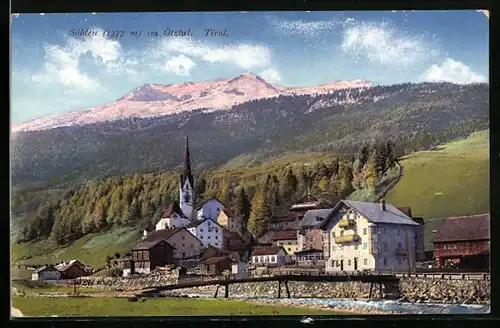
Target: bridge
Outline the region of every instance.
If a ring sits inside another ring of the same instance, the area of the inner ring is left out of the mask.
[[[278,293],[277,297],[281,299],[281,294],[282,284],[284,284],[288,299],[291,298],[288,283],[289,281],[300,282],[329,282],[333,283],[340,282],[358,282],[371,284],[369,298],[372,298],[374,285],[378,285],[379,296],[382,297],[382,286],[388,287],[387,290],[391,287],[399,290],[399,284],[400,278],[392,274],[379,274],[359,273],[345,274],[347,273],[329,274],[315,274],[311,273],[307,274],[288,273],[284,274],[261,276],[254,276],[244,277],[236,275],[222,276],[211,276],[182,279],[175,284],[151,287],[147,287],[143,289],[142,296],[153,294],[163,291],[170,291],[180,289],[208,286],[217,286],[214,297],[217,298],[219,287],[223,286],[225,289],[225,298],[229,298],[229,285],[236,284],[262,282],[269,282],[273,281],[278,283]]]

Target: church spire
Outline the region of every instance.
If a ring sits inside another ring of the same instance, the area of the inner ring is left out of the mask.
[[[187,135],[186,137],[186,143],[184,157],[184,161],[183,172],[181,176],[181,184],[182,186],[185,184],[186,178],[189,182],[191,187],[193,187],[194,183],[193,178],[191,171],[190,155],[189,148],[189,143]]]

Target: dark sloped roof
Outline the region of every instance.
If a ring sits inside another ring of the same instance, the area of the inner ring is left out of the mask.
[[[315,249],[306,249],[308,250],[298,251],[293,254],[296,255],[304,255],[318,253],[323,253],[323,250]]]
[[[255,247],[252,252],[252,255],[256,255],[254,256],[261,255],[273,255],[277,254],[281,249],[285,250],[282,247],[278,246],[262,246],[260,247]]]
[[[47,266],[43,266],[35,270],[36,273],[39,273],[43,271],[58,271],[53,265],[49,265]]]
[[[409,225],[419,225],[405,214],[399,210],[394,206],[390,204],[385,204],[385,210],[382,210],[381,204],[377,203],[372,203],[355,201],[347,200],[342,200],[336,205],[336,208],[339,203],[343,203],[350,207],[365,217],[371,222],[376,223],[398,224]]]
[[[162,215],[162,218],[169,218],[171,217],[173,213],[175,213],[184,218],[186,218],[179,205],[177,202],[174,202],[168,206],[164,211]]]
[[[321,226],[328,216],[332,213],[333,209],[317,209],[315,210],[311,210],[307,211],[302,219],[299,224],[300,228],[315,228]]]
[[[75,260],[66,265],[59,268],[58,270],[62,272],[63,272],[75,265],[80,267],[83,270],[85,270],[85,266],[81,263],[80,262]]]
[[[443,222],[434,236],[433,242],[468,241],[477,240],[490,240],[490,214],[482,214],[478,215],[446,218]]]
[[[272,238],[273,241],[282,240],[296,240],[297,238],[297,230],[283,230],[285,231],[280,231],[276,232]]]
[[[221,256],[217,257],[212,257],[204,260],[199,263],[202,264],[208,265],[220,263],[220,262],[230,260],[228,261],[234,262],[227,256]]]
[[[174,249],[175,249],[172,245],[165,241],[166,240],[161,239],[161,240],[142,241],[135,245],[132,249],[133,250],[148,250],[153,247],[160,243],[165,243],[169,245]]]
[[[178,228],[172,228],[161,230],[157,230],[150,233],[148,235],[144,241],[153,241],[166,240],[171,237],[175,234],[184,229],[184,227],[180,227]]]

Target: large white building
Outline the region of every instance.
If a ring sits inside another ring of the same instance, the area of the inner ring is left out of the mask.
[[[328,233],[329,252],[325,270],[329,272],[340,271],[407,271],[409,267],[414,269],[415,263],[415,234],[419,224],[395,207],[382,201],[378,203],[371,203],[342,200],[334,207],[333,212],[321,227]]]
[[[223,227],[213,220],[209,219],[199,220],[190,224],[186,226],[186,229],[193,235],[201,241],[201,247],[213,246],[217,248],[223,248],[224,242]]]
[[[199,220],[210,219],[216,222],[219,215],[225,208],[223,204],[219,201],[216,199],[210,199],[203,203],[202,206],[198,209],[197,214],[197,219]]]

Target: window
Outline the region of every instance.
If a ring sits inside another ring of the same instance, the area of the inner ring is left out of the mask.
[[[367,247],[367,243],[363,243],[363,249],[365,249],[366,251]]]
[[[182,244],[182,247],[185,247],[185,244]]]
[[[203,229],[201,227],[200,232],[203,232]]]
[[[368,265],[368,262],[366,257],[363,262],[365,264],[363,265]]]
[[[348,266],[351,266],[351,260],[349,258],[348,262]]]
[[[215,232],[218,233],[218,229],[216,228],[215,227]]]
[[[384,266],[387,266],[387,258],[385,257],[384,256],[383,261]]]
[[[215,246],[219,246],[219,243],[215,243]]]
[[[200,239],[203,239],[203,235],[200,235]]]
[[[185,240],[185,236],[182,236],[182,240]]]
[[[211,239],[211,236],[210,235],[206,238]]]
[[[344,234],[344,231],[342,230],[340,233],[341,238]]]
[[[398,249],[401,249],[402,245],[401,243],[398,243],[397,246]]]
[[[364,228],[363,231],[363,235],[367,235],[367,228]]]
[[[218,236],[215,236],[215,239],[218,239]]]
[[[335,238],[335,233],[336,232],[332,231],[332,238]]]
[[[291,249],[291,248],[287,248],[287,249],[290,253]]]
[[[387,251],[388,249],[387,241],[384,241],[383,243],[383,247],[384,251]]]
[[[397,229],[397,235],[400,235],[401,229],[399,226]]]
[[[401,258],[398,258],[398,263],[400,266],[402,262]]]
[[[273,256],[272,257],[272,262],[276,262],[277,260],[277,256],[275,255]]]
[[[204,245],[202,242],[201,244],[202,248]]]
[[[210,220],[209,222],[208,220],[208,226],[212,225],[211,224]]]
[[[220,208],[217,208],[217,212],[221,211],[220,210]]]
[[[385,226],[383,229],[383,234],[386,234],[387,232],[387,230]]]

